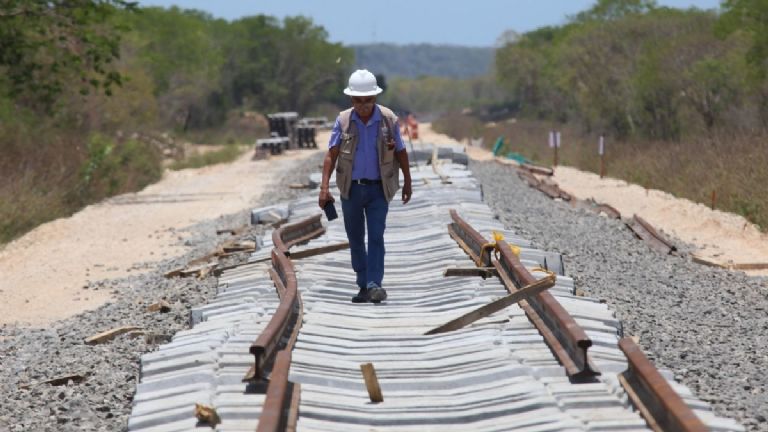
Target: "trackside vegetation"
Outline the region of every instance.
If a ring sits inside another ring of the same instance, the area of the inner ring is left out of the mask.
[[[289,17],[281,20],[268,16],[252,16],[228,22],[198,11],[175,8],[138,7],[132,2],[112,0],[86,0],[75,2],[1,2],[0,7],[0,243],[6,242],[46,221],[67,215],[111,195],[138,190],[162,177],[164,140],[147,138],[164,135],[187,141],[214,144],[250,142],[267,127],[254,113],[282,110],[310,111],[316,105],[337,103],[354,56],[353,50],[328,41],[326,30],[304,17]],[[238,152],[236,145],[227,145],[221,151],[178,162],[173,168],[190,167],[232,159]]]
[[[541,164],[554,162],[547,138],[550,130],[560,130],[563,138],[558,162],[594,172],[599,171],[598,136],[604,136],[607,143],[606,157],[609,175],[710,205],[713,192],[719,209],[738,213],[767,230],[768,224],[768,162],[768,27],[766,2],[747,0],[725,0],[720,11],[683,10],[660,7],[651,0],[598,0],[593,7],[572,17],[564,26],[542,28],[514,37],[496,51],[495,74],[501,102],[473,108],[474,116],[449,115],[435,126],[459,138],[485,136],[485,142],[493,145],[500,136],[506,138],[502,153],[516,152]]]

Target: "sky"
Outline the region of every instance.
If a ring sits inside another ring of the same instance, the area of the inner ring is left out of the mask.
[[[476,0],[468,2],[458,2],[442,0],[381,0],[377,1],[299,0],[138,0],[141,6],[177,6],[181,8],[203,10],[218,18],[232,20],[245,16],[263,14],[283,18],[287,16],[303,15],[312,18],[313,22],[324,27],[328,33],[330,42],[340,42],[344,44],[392,43],[401,44],[424,43],[491,47],[503,32],[510,29],[522,33],[544,26],[563,24],[569,16],[589,8],[596,0]],[[657,0],[658,5],[680,8],[714,9],[719,7],[720,0]]]

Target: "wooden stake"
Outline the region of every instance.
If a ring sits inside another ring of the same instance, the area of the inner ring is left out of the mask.
[[[374,367],[372,363],[360,364],[360,368],[366,385],[370,400],[375,403],[383,402],[383,397],[376,374]]]
[[[450,321],[425,333],[425,335],[431,335],[438,334],[460,329],[474,322],[490,315],[511,305],[519,302],[554,286],[556,278],[554,275],[549,275],[513,293],[501,298]]]
[[[557,167],[558,163],[558,149],[557,144],[555,144],[554,151],[553,163],[553,167]]]
[[[599,139],[598,154],[599,152],[600,160],[600,179],[604,178],[605,172],[605,160],[604,156],[605,152],[605,148],[604,137],[601,135]]]
[[[711,209],[714,210],[716,206],[716,190],[713,190],[711,196]]]

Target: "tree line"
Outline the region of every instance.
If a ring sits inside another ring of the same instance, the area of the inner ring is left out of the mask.
[[[114,194],[137,190],[157,180],[161,174],[162,146],[157,142],[173,140],[163,133],[170,132],[191,139],[213,130],[233,141],[254,139],[254,129],[243,129],[241,136],[232,136],[243,123],[258,121],[249,112],[294,110],[306,113],[325,103],[338,104],[354,59],[354,50],[328,41],[328,32],[305,17],[276,18],[259,14],[228,22],[199,11],[175,8],[138,7],[135,2],[120,0],[13,0],[0,2],[0,243],[7,240],[42,222],[71,213],[86,204]]]
[[[684,10],[660,7],[653,0],[598,0],[593,7],[573,17],[563,26],[541,28],[521,35],[496,51],[496,74],[510,104],[517,107],[521,115],[533,118],[581,124],[586,131],[609,134],[622,139],[629,136],[666,140],[677,140],[684,136],[706,133],[716,128],[751,130],[764,128],[768,119],[768,86],[765,61],[768,56],[768,6],[760,0],[724,0],[720,11]]]

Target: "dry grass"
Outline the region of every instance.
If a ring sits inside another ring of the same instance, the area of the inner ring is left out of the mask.
[[[765,133],[755,134],[720,131],[699,138],[690,137],[678,142],[654,142],[634,140],[619,143],[606,139],[606,175],[651,188],[663,190],[677,196],[710,205],[713,190],[717,197],[716,208],[742,215],[763,229],[768,231],[768,189],[764,185],[768,184],[768,137]],[[459,125],[479,130],[487,147],[491,146],[499,136],[505,137],[505,145],[501,153],[517,152],[541,165],[553,165],[553,151],[548,146],[548,131],[555,126],[561,132],[562,146],[558,152],[559,163],[595,173],[599,173],[598,136],[583,133],[574,127],[534,121],[508,121],[479,128],[477,120],[461,120],[451,117],[435,122],[435,128],[458,138],[465,138],[467,129],[457,130]]]
[[[194,154],[182,160],[173,163],[168,167],[174,170],[178,170],[190,168],[199,168],[204,166],[234,161],[249,148],[246,146],[241,146],[234,144],[228,144],[223,146],[219,149],[203,153]]]
[[[84,206],[115,194],[138,190],[159,179],[161,175],[160,156],[157,150],[140,142],[130,140],[119,142],[101,135],[86,136],[75,131],[60,129],[42,124],[35,129],[20,123],[12,127],[6,127],[0,134],[0,154],[4,155],[0,161],[0,244],[10,241],[44,222],[72,214]]]

